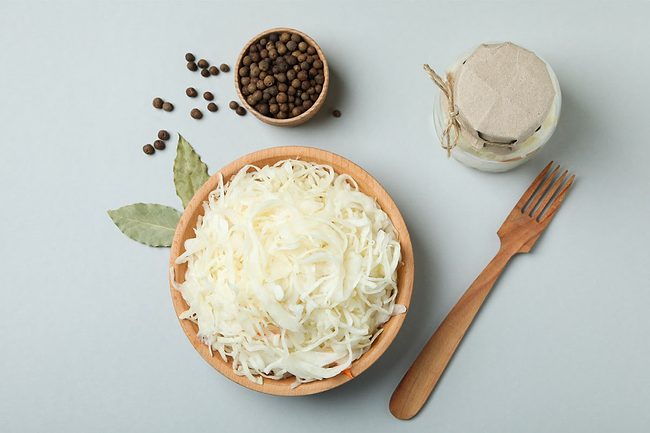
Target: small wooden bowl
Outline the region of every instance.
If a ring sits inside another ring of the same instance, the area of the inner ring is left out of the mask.
[[[258,166],[271,165],[281,160],[296,159],[332,166],[337,173],[350,175],[356,180],[361,191],[375,199],[392,221],[398,234],[401,249],[402,259],[397,271],[398,294],[395,302],[409,307],[414,279],[414,261],[411,240],[405,223],[395,203],[379,183],[360,167],[345,158],[320,149],[304,147],[275,147],[248,154],[232,162],[216,173],[200,188],[187,206],[177,226],[171,249],[170,266],[173,268],[176,282],[183,283],[188,264],[176,264],[176,258],[184,252],[184,244],[187,239],[195,237],[194,231],[198,217],[204,213],[203,204],[212,190],[216,189],[220,173],[226,182],[245,165],[250,164]],[[264,393],[285,396],[296,396],[313,394],[326,391],[349,381],[351,378],[343,374],[330,378],[304,384],[292,389],[293,377],[280,380],[265,379],[262,385],[255,384],[245,377],[236,375],[232,369],[232,363],[230,359],[226,362],[217,354],[211,356],[208,347],[197,338],[198,326],[188,320],[179,320],[183,330],[193,346],[207,362],[225,376],[235,382],[250,389]],[[394,339],[403,323],[406,314],[401,314],[390,318],[383,326],[384,330],[367,351],[358,359],[352,363],[350,371],[353,377],[359,375],[373,364],[384,352]],[[188,308],[181,294],[171,286],[171,293],[173,304],[177,317]]]
[[[252,38],[245,46],[240,53],[237,60],[235,70],[235,88],[243,106],[252,114],[263,122],[271,125],[288,127],[297,126],[305,122],[314,116],[320,109],[323,105],[326,98],[329,87],[329,70],[327,60],[321,48],[311,37],[300,31],[290,28],[274,28],[265,31]],[[242,65],[242,59],[247,54],[249,47],[260,39],[272,33],[281,33],[286,32],[299,34],[308,44],[314,47],[320,59],[323,63],[324,79],[321,92],[318,98],[310,108],[299,116],[287,119],[278,119],[271,117],[265,116],[258,112],[247,102],[245,97],[242,93],[240,84],[239,69]]]

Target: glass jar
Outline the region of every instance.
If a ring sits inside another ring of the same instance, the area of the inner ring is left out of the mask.
[[[559,119],[561,107],[561,90],[555,73],[547,62],[540,58],[544,63],[548,71],[555,93],[549,112],[539,128],[530,136],[522,142],[517,144],[511,148],[503,147],[485,146],[479,149],[469,144],[469,140],[465,140],[462,133],[459,138],[456,146],[452,149],[451,154],[454,158],[465,165],[482,171],[493,172],[503,172],[517,167],[537,154],[550,138],[555,130]],[[446,99],[442,95],[442,91],[437,91],[434,100],[433,119],[437,135],[441,143],[443,142],[443,132],[448,121],[448,113],[446,105]],[[477,47],[463,56],[447,70],[454,77],[459,68],[476,49]]]

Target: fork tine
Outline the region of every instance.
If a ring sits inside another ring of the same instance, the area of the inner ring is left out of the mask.
[[[545,196],[548,189],[554,180],[555,177],[560,168],[559,164],[546,178],[544,182],[537,190],[529,202],[525,207],[524,211],[531,216],[537,205]]]
[[[536,190],[539,185],[549,170],[553,163],[552,160],[539,174],[524,193],[520,199],[515,206],[515,208],[521,210],[523,213],[523,208]]]
[[[544,197],[539,204],[537,208],[533,213],[533,209],[531,209],[531,216],[536,220],[541,214],[553,197],[555,193],[560,187],[563,183],[568,173],[568,170],[565,170],[559,178],[557,178]]]
[[[540,220],[541,223],[546,223],[550,221],[559,208],[559,207],[566,196],[567,192],[571,186],[575,178],[575,175],[572,175],[557,195],[551,204],[549,205],[548,210]]]

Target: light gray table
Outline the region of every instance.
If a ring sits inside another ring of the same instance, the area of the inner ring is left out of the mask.
[[[0,312],[0,432],[196,432],[209,431],[330,432],[334,431],[521,432],[647,432],[650,428],[650,315],[650,233],[648,34],[649,2],[529,3],[516,0],[495,3],[437,2],[71,2],[0,2],[0,191],[2,199],[0,257],[2,272]],[[231,383],[209,367],[188,344],[173,314],[167,284],[168,249],[149,249],[122,236],[107,217],[105,210],[140,201],[179,205],[171,179],[175,145],[149,159],[139,150],[161,128],[182,132],[214,170],[241,155],[271,145],[310,145],[340,153],[365,167],[383,183],[401,208],[413,238],[417,272],[411,311],[397,340],[373,368],[349,384],[322,395],[292,399],[260,395]],[[434,88],[420,67],[425,61],[441,69],[478,42],[510,39],[538,52],[553,65],[563,88],[563,113],[555,136],[537,159],[510,173],[494,175],[477,172],[447,159],[434,138],[431,111]],[[389,396],[429,335],[497,249],[496,229],[535,173],[552,158],[579,174],[576,187],[532,254],[516,258],[501,278],[421,415],[407,424],[393,419],[387,408]],[[235,95],[230,74],[206,80],[185,70],[183,55],[189,50],[212,61],[233,63],[242,44],[258,31],[277,25],[295,26],[317,38],[332,64],[332,90],[325,109],[315,120],[297,129],[272,128],[249,116],[239,119],[225,106]],[[186,86],[213,90],[221,110],[197,122],[188,116],[195,103],[183,95]],[[176,109],[172,114],[154,111],[150,99],[159,95],[174,101]],[[338,120],[327,114],[335,106],[344,113]]]

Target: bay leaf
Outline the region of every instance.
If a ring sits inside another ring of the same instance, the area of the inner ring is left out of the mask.
[[[190,143],[179,134],[176,157],[174,163],[173,169],[175,186],[178,197],[181,199],[184,209],[195,193],[209,178],[207,165],[203,163],[200,157],[193,148]]]
[[[149,246],[158,247],[167,247],[171,246],[174,232],[181,215],[181,212],[171,207],[159,204],[141,203],[136,203],[113,210],[109,210],[108,214],[115,224],[125,235],[134,240]]]

